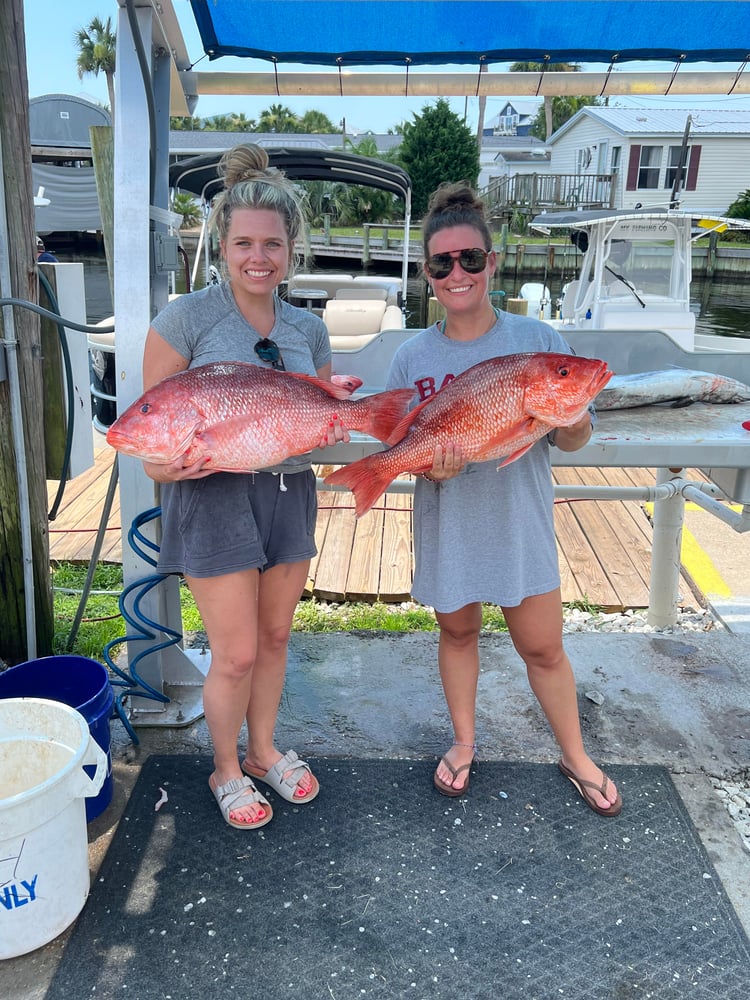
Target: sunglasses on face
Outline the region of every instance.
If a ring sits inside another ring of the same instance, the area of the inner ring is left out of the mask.
[[[278,345],[272,340],[268,338],[262,338],[255,342],[254,349],[256,354],[262,361],[270,363],[275,370],[286,371],[283,359]]]
[[[486,269],[489,252],[479,248],[472,248],[448,253],[440,253],[430,256],[425,263],[425,269],[432,278],[441,279],[448,277],[457,261],[465,272],[471,274],[478,274]]]

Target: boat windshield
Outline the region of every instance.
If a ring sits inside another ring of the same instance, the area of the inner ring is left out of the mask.
[[[619,223],[604,240],[601,247],[602,263],[602,290],[608,298],[632,298],[635,290],[640,297],[675,299],[687,301],[689,297],[689,267],[685,242],[670,224],[659,223],[658,226],[638,228],[630,224]]]

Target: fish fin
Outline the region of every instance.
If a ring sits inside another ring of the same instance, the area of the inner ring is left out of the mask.
[[[315,376],[302,373],[290,372],[286,372],[285,374],[293,378],[308,382],[323,390],[327,395],[339,400],[347,399],[351,396],[352,390],[345,385],[335,384]]]
[[[326,484],[343,486],[351,490],[354,495],[356,515],[359,519],[369,510],[386,490],[392,480],[388,474],[383,475],[378,469],[380,463],[378,453],[358,460],[348,465],[335,470],[323,479]]]
[[[367,405],[367,418],[362,429],[366,433],[390,445],[394,444],[401,440],[405,435],[413,413],[407,411],[414,394],[411,388],[389,390],[366,397],[364,401]],[[404,425],[403,431],[398,430]]]
[[[504,458],[504,459],[497,467],[498,470],[522,457],[524,454],[532,448],[536,441],[533,441]]]
[[[434,397],[429,397],[417,405],[403,417],[400,421],[394,428],[390,436],[385,441],[389,446],[393,446],[402,440],[406,435],[415,418],[430,401]]]

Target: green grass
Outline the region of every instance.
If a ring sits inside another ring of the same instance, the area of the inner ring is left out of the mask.
[[[94,575],[91,590],[72,647],[68,648],[87,573],[87,566],[66,563],[53,566],[55,639],[54,652],[58,655],[70,652],[100,660],[104,649],[109,642],[125,636],[129,629],[119,610],[118,599],[123,587],[122,569],[119,565],[99,564]],[[403,632],[435,631],[437,627],[432,611],[415,604],[357,603],[329,603],[312,599],[300,601],[294,616],[293,630],[307,632],[374,631]],[[181,582],[180,598],[184,634],[202,631],[202,622],[189,589]],[[507,628],[501,610],[489,605],[484,608],[483,629],[492,632],[505,632]],[[115,658],[118,652],[115,648],[112,653]]]

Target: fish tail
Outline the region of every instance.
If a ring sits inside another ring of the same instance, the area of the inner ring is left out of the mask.
[[[325,484],[343,486],[351,490],[354,495],[356,514],[357,518],[363,516],[386,490],[393,477],[384,471],[382,462],[379,455],[375,454],[358,460],[348,465],[335,470],[324,478]]]
[[[361,402],[365,407],[365,420],[361,429],[369,435],[389,444],[395,444],[405,435],[410,421],[407,421],[400,436],[394,440],[393,435],[396,428],[404,424],[404,419],[408,414],[409,405],[414,395],[412,388],[388,390],[368,397]]]

